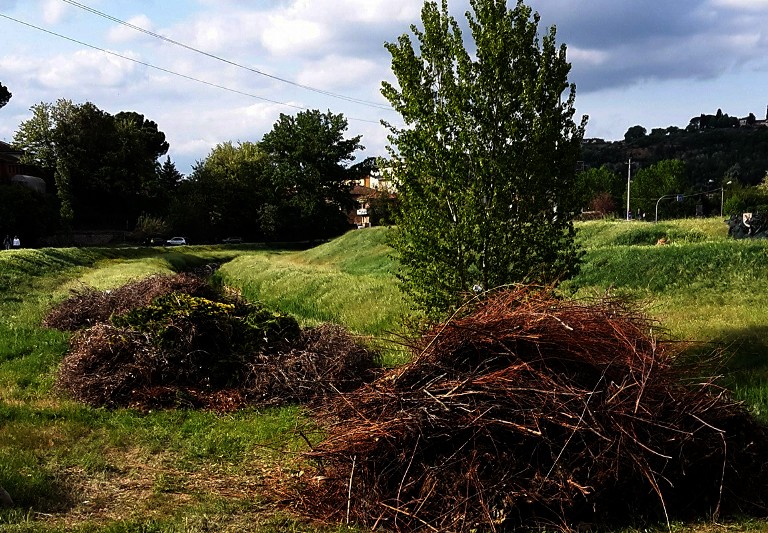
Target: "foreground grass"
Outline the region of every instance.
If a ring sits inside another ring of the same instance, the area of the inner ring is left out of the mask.
[[[4,284],[0,299],[0,484],[12,494],[17,507],[0,511],[0,531],[38,532],[85,531],[145,532],[150,531],[322,531],[282,515],[262,500],[270,479],[291,468],[292,458],[307,446],[303,436],[314,440],[314,431],[298,407],[244,411],[230,416],[184,410],[141,413],[128,410],[109,411],[81,406],[60,398],[53,389],[56,368],[68,345],[68,335],[39,327],[46,310],[70,291],[87,285],[106,289],[149,274],[168,273],[216,261],[227,261],[237,254],[229,250],[197,248],[194,253],[181,249],[27,250],[0,253],[0,283]]]
[[[307,251],[277,251],[245,247],[184,247],[177,249],[96,249],[26,250],[0,253],[0,484],[13,494],[18,507],[0,511],[0,532],[118,532],[307,531],[355,531],[343,527],[308,524],[277,509],[269,498],[275,477],[300,475],[295,458],[317,435],[305,413],[298,407],[245,411],[231,415],[179,410],[144,413],[127,410],[92,409],[58,397],[53,388],[56,368],[67,348],[68,335],[38,326],[47,309],[71,290],[87,285],[105,289],[154,273],[167,273],[215,261],[223,263],[218,279],[246,295],[298,316],[306,326],[325,321],[340,322],[358,334],[377,339],[403,330],[403,322],[411,315],[409,302],[396,289],[393,262],[386,244],[386,228],[352,232],[331,242]],[[729,354],[729,385],[760,414],[768,413],[768,334],[768,273],[766,241],[726,241],[722,219],[662,223],[591,222],[579,224],[579,239],[586,252],[582,273],[562,288],[576,297],[614,292],[641,302],[676,338],[700,340],[703,352],[719,346]],[[730,525],[700,524],[672,525],[672,531],[768,531],[766,522],[745,521]],[[392,365],[405,359],[395,353],[386,361]],[[654,246],[663,237],[670,244]]]

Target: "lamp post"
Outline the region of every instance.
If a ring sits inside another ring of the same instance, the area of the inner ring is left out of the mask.
[[[732,184],[732,180],[729,180],[729,181],[722,186],[721,185],[720,191],[721,189],[721,199],[720,214],[721,219],[723,215],[724,197],[724,189],[725,185],[729,185]]]
[[[627,197],[626,216],[626,220],[629,221],[630,219],[630,194],[631,172],[631,157],[628,161],[627,186]]]

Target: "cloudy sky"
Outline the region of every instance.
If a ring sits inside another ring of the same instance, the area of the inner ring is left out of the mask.
[[[421,0],[41,0],[0,0],[0,81],[14,94],[9,104],[0,110],[0,139],[9,141],[33,104],[66,98],[78,103],[89,101],[107,112],[136,111],[157,122],[171,144],[170,155],[183,173],[189,173],[194,162],[204,159],[214,145],[224,141],[257,141],[272,127],[280,113],[294,114],[306,108],[345,114],[349,121],[349,136],[361,134],[367,150],[359,157],[385,155],[386,133],[379,121],[397,122],[399,117],[388,108],[379,91],[382,80],[391,80],[390,56],[382,46],[419,22]],[[542,14],[541,31],[553,23],[573,65],[570,80],[577,84],[577,113],[590,115],[587,136],[615,140],[636,123],[648,128],[686,125],[691,117],[720,109],[731,115],[765,118],[768,88],[768,0],[530,0],[526,2]],[[461,20],[469,0],[449,0],[450,10]]]

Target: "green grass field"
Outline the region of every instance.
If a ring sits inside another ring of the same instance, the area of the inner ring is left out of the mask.
[[[275,475],[301,475],[295,457],[307,445],[297,430],[312,439],[314,431],[302,408],[254,409],[228,415],[189,411],[142,412],[88,408],[58,396],[52,387],[58,363],[67,349],[68,334],[41,328],[40,323],[47,310],[72,290],[88,285],[104,290],[153,273],[172,272],[211,262],[223,263],[216,277],[251,298],[297,316],[304,325],[335,321],[385,350],[385,365],[403,362],[406,355],[388,340],[406,331],[414,316],[409,301],[397,290],[396,265],[386,244],[386,228],[352,231],[338,239],[306,251],[269,250],[251,246],[213,247],[18,250],[0,253],[0,484],[16,499],[16,507],[0,511],[0,532],[94,532],[355,531],[342,526],[309,525],[279,510],[265,496]],[[722,218],[654,223],[611,221],[580,222],[577,236],[586,253],[580,275],[560,287],[565,296],[588,297],[610,293],[633,299],[659,321],[661,333],[675,339],[697,341],[689,351],[694,355],[720,350],[727,356],[725,383],[767,421],[768,408],[768,241],[728,241]],[[768,523],[747,521],[728,526],[728,531],[768,530]],[[714,524],[674,525],[675,531],[722,531]],[[655,245],[663,237],[667,245]]]

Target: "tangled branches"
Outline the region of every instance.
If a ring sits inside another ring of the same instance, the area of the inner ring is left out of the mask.
[[[51,311],[45,323],[65,329],[77,329],[70,342],[70,349],[60,367],[56,383],[59,389],[75,399],[94,406],[118,407],[127,406],[143,409],[163,407],[204,408],[228,412],[250,405],[279,405],[292,402],[312,402],[341,391],[349,391],[373,379],[377,355],[340,327],[326,325],[301,331],[295,319],[237,299],[222,297],[201,278],[179,274],[175,277],[157,276],[127,285],[109,293],[92,290],[80,293]]]
[[[651,336],[652,322],[618,302],[609,300],[590,303],[560,300],[547,293],[522,288],[492,297],[471,314],[435,328],[414,345],[414,361],[353,392],[339,396],[318,414],[328,427],[328,437],[307,455],[319,465],[315,481],[301,489],[299,505],[312,515],[402,531],[417,529],[467,531],[479,528],[496,531],[519,526],[545,523],[564,529],[582,521],[626,521],[627,517],[657,519],[723,512],[753,512],[765,505],[766,433],[711,380],[692,380],[689,370],[675,364],[674,354]],[[742,476],[750,471],[752,483]]]

